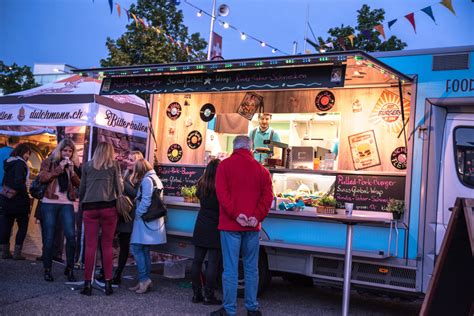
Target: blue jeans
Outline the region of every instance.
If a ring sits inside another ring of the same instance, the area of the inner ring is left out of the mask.
[[[56,226],[57,226],[56,221],[59,217],[63,226],[64,234],[66,238],[66,246],[67,266],[72,267],[74,266],[75,243],[75,217],[73,205],[69,204],[64,204],[42,203],[41,206],[41,219],[43,242],[43,264],[45,269],[51,269]]]
[[[260,307],[257,301],[258,281],[259,236],[259,231],[246,232],[220,231],[224,270],[222,278],[223,286],[223,305],[227,313],[231,315],[236,315],[237,309],[237,296],[238,276],[239,254],[242,253],[242,258],[244,271],[245,287],[245,306],[248,311],[256,311]]]
[[[140,244],[131,244],[131,250],[137,265],[138,275],[139,282],[144,282],[150,279],[151,264],[150,249],[150,245]]]

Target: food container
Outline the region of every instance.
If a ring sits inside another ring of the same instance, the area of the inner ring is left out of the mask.
[[[330,206],[317,206],[316,208],[316,212],[319,214],[336,214],[336,207]]]

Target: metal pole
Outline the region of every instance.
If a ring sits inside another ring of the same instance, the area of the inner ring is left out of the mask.
[[[213,33],[215,20],[216,12],[216,0],[213,0],[213,4],[211,22],[210,27],[209,42],[208,47],[207,60],[211,60],[211,53],[213,42]]]
[[[298,45],[297,41],[294,41],[293,44],[293,55],[296,55],[297,53],[297,49]]]
[[[352,260],[352,242],[353,224],[347,223],[346,249],[345,256],[344,274],[343,295],[343,308],[342,315],[347,316],[349,311],[350,289],[351,276]]]
[[[308,2],[307,4],[307,8],[305,24],[304,39],[303,50],[303,54],[306,54],[307,41],[306,41],[308,33],[309,19],[309,8],[310,6]]]

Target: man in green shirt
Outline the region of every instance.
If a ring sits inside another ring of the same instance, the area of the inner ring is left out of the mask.
[[[264,144],[264,140],[269,140],[279,142],[281,142],[280,136],[274,129],[269,126],[272,116],[270,113],[260,113],[258,117],[259,125],[258,127],[250,131],[248,136],[253,142],[254,158],[260,162],[264,162],[269,155],[265,153],[257,153],[256,150],[258,148],[266,148],[270,149],[270,154],[274,153],[273,152],[273,146],[268,145]]]

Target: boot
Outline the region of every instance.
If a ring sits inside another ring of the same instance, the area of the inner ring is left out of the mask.
[[[202,288],[197,286],[194,286],[193,284],[193,292],[192,303],[199,303],[203,301],[204,299],[202,293]]]
[[[222,303],[222,301],[216,298],[214,289],[212,289],[205,287],[204,290],[204,305],[221,305]]]
[[[80,294],[88,296],[91,296],[92,292],[92,286],[91,281],[84,281],[84,286],[80,293]]]
[[[112,281],[112,284],[115,285],[120,285],[121,283],[121,279],[122,271],[121,271],[118,269],[117,269],[114,274]]]
[[[134,292],[138,294],[143,294],[147,292],[151,289],[152,285],[152,282],[149,278],[147,281],[141,282],[139,284],[139,289]]]
[[[74,275],[74,268],[69,266],[66,266],[65,271],[64,269],[64,274],[67,278],[68,282],[76,282],[77,280]]]
[[[110,280],[106,280],[105,283],[105,295],[108,296],[112,294],[113,294],[112,281]]]
[[[44,269],[44,277],[45,281],[49,282],[53,282],[54,280],[53,275],[52,277],[51,269]]]
[[[2,251],[2,259],[8,259],[12,258],[12,255],[10,251],[10,245],[8,244],[3,244],[1,245]]]

